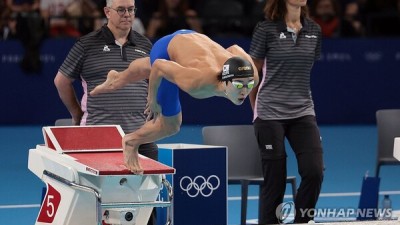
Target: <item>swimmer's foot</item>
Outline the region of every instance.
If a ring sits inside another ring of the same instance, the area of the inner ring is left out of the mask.
[[[137,174],[143,174],[143,169],[140,164],[139,161],[138,147],[131,145],[129,141],[125,142],[124,140],[123,146],[124,148],[123,149],[124,161],[125,165],[132,173]]]

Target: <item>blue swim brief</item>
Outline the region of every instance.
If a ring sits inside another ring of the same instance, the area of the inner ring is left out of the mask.
[[[160,85],[158,89],[157,99],[157,103],[161,106],[162,112],[161,112],[163,116],[175,116],[181,111],[181,107],[179,99],[179,89],[177,85],[163,78],[162,79]],[[150,59],[152,66],[156,59],[163,59],[170,60],[167,49],[168,49],[168,45],[174,36],[178,34],[192,33],[195,31],[189,30],[178,30],[172,34],[165,36],[161,38],[156,42],[154,44],[150,53]]]

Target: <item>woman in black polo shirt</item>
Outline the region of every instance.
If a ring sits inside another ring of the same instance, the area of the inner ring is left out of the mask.
[[[323,179],[323,155],[319,129],[317,125],[310,87],[310,74],[314,61],[320,57],[321,39],[321,29],[315,22],[308,18],[307,0],[268,0],[264,9],[265,19],[257,24],[254,31],[250,49],[250,53],[258,70],[262,70],[260,82],[258,88],[254,88],[250,96],[251,104],[254,110],[254,127],[261,154],[264,178],[264,184],[261,192],[259,224],[276,224],[280,222],[276,210],[283,201],[286,185],[287,170],[286,165],[286,153],[284,141],[286,137],[296,156],[301,181],[295,201],[295,223],[306,223],[313,218],[313,212],[319,196]]]

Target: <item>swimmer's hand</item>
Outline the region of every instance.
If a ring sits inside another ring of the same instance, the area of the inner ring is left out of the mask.
[[[117,90],[119,88],[121,88],[117,85],[118,77],[118,72],[114,70],[110,70],[108,74],[105,82],[95,87],[90,93],[91,96],[94,96],[102,93],[106,93]]]
[[[144,112],[147,116],[146,121],[154,120],[153,121],[153,122],[157,122],[156,121],[159,116],[161,112],[161,108],[159,104],[154,100],[153,99],[148,97],[148,99],[145,111]]]

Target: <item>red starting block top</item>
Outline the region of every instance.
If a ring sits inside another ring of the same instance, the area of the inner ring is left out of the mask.
[[[123,160],[123,152],[81,152],[75,153],[69,152],[68,155],[74,158],[79,162],[87,166],[95,169],[99,171],[99,175],[121,175],[132,174],[125,166]],[[140,155],[139,161],[141,165],[144,170],[144,174],[170,174],[175,172],[174,168],[167,166],[149,158]]]
[[[123,131],[120,126],[114,125],[99,125],[97,126],[71,126],[49,127],[43,127],[43,133],[44,137],[46,146],[50,148],[55,150],[60,153],[64,152],[89,151],[122,151],[122,137],[125,135]]]
[[[66,154],[76,159],[76,161],[86,166],[86,170],[95,174],[102,175],[119,175],[132,174],[124,165],[122,147],[122,138],[124,135],[122,128],[118,125],[94,125],[92,126],[77,126],[43,127],[43,133],[45,142],[45,146],[56,151],[61,154]],[[156,161],[141,155],[139,155],[139,162],[144,170],[144,174],[158,174],[173,173],[175,172],[174,168],[167,166]]]

